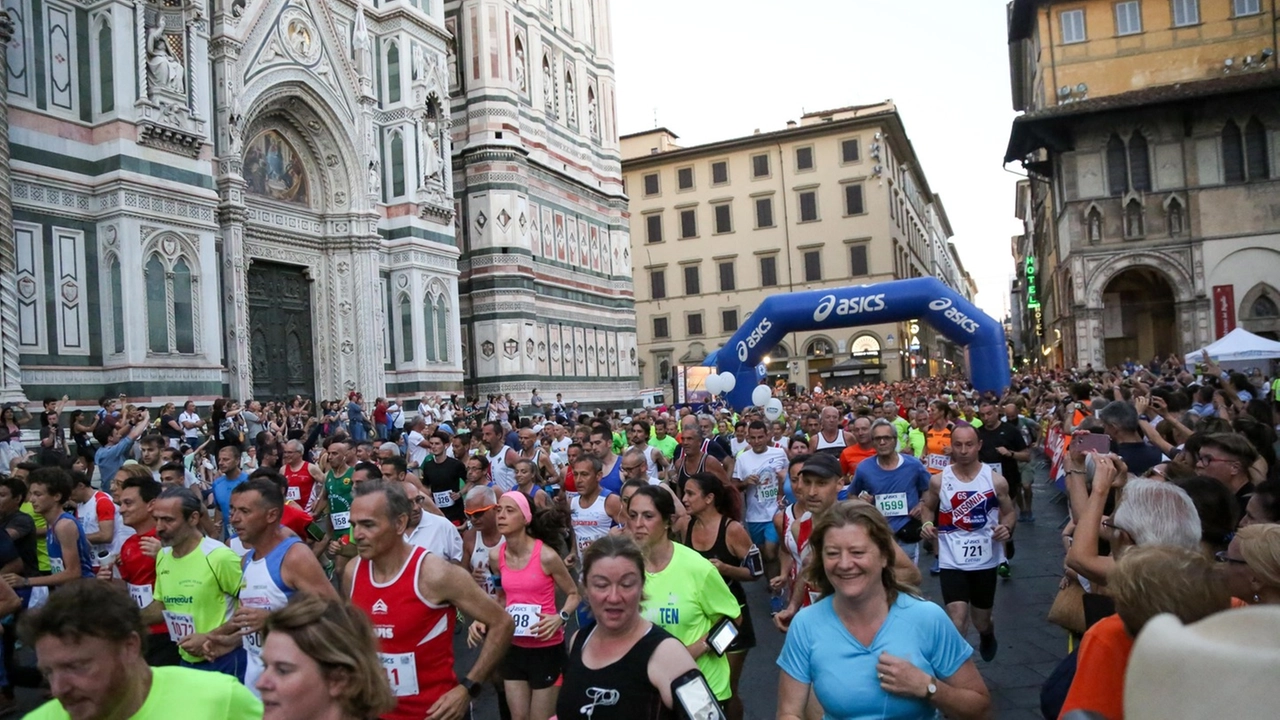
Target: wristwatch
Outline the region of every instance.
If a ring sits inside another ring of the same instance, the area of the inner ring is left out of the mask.
[[[483,691],[483,685],[480,683],[464,677],[459,684],[467,690],[469,697],[476,698]]]
[[[936,679],[931,676],[926,689],[926,694],[924,699],[931,700],[937,691]]]
[[[563,623],[567,623],[570,619],[570,615],[567,611],[561,610],[558,614]]]

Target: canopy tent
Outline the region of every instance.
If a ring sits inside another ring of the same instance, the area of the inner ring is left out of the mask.
[[[1185,363],[1192,364],[1200,361],[1204,352],[1208,353],[1211,359],[1219,363],[1230,362],[1242,362],[1280,358],[1280,342],[1267,339],[1251,333],[1241,328],[1237,328],[1208,346],[1187,354],[1185,358]]]

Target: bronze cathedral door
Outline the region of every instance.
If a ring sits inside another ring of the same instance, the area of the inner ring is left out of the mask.
[[[316,391],[312,329],[311,282],[300,267],[270,263],[255,260],[248,272],[248,296],[250,331],[250,352],[253,374],[253,398],[263,401],[284,399],[299,395],[311,399]]]

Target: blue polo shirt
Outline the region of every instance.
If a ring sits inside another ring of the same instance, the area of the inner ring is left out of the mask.
[[[222,514],[222,521],[223,541],[236,535],[230,525],[230,497],[233,489],[248,479],[248,475],[242,471],[237,477],[229,478],[225,475],[217,477],[213,482],[211,491]]]

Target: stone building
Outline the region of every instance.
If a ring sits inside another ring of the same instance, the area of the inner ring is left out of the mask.
[[[1129,358],[1141,362],[1203,346],[1238,325],[1273,338],[1280,329],[1280,299],[1275,274],[1280,262],[1280,81],[1275,64],[1274,31],[1268,9],[1256,0],[1072,0],[1014,0],[1009,6],[1009,38],[1014,108],[1024,113],[1014,121],[1005,162],[1021,161],[1031,180],[1019,189],[1018,212],[1026,231],[1014,241],[1020,288],[1028,288],[1026,270],[1031,267],[1040,307],[1021,313],[1027,356],[1055,366],[1113,365]]]

